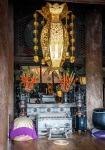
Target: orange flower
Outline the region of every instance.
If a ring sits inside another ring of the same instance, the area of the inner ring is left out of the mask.
[[[20,76],[21,81],[25,89],[25,91],[30,92],[33,90],[35,82],[36,82],[36,78],[35,77],[31,77],[28,75],[22,75],[24,76]]]
[[[63,92],[68,92],[70,88],[70,86],[74,86],[75,84],[78,80],[78,79],[77,77],[74,81],[74,77],[73,75],[70,79],[70,74],[66,74],[66,76],[64,78],[62,77],[59,78],[58,81],[60,83],[60,87]]]
[[[60,77],[62,78],[58,79],[59,84],[60,83],[61,90],[64,92],[68,92],[68,91],[70,87],[70,83],[71,83],[69,75],[68,75],[64,78]]]

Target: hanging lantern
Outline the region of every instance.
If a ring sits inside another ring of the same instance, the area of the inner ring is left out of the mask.
[[[62,72],[64,71],[62,67],[66,59],[70,59],[71,62],[73,62],[76,60],[74,59],[73,58],[73,52],[71,56],[71,57],[68,51],[68,47],[70,42],[72,43],[71,45],[72,49],[71,47],[72,53],[75,49],[74,44],[75,41],[74,36],[74,32],[73,28],[74,26],[73,19],[74,21],[74,16],[72,13],[72,11],[69,11],[66,3],[64,3],[60,5],[58,3],[52,4],[51,4],[47,2],[46,4],[47,5],[41,8],[43,9],[35,11],[39,13],[44,17],[45,21],[46,19],[46,24],[44,20],[42,21],[41,22],[41,23],[43,26],[40,39],[42,50],[44,62],[49,66],[48,69],[49,74],[50,74],[54,71],[57,73]],[[69,35],[68,30],[69,26],[68,26],[67,22],[70,17],[69,18],[69,13],[71,17],[71,26],[70,24],[71,30],[70,32],[71,38],[69,43]],[[34,34],[37,35],[36,32],[37,28],[36,28],[38,24],[37,23],[37,15],[35,14],[34,16],[35,20],[34,24],[35,28]],[[66,19],[66,24],[64,25],[63,26],[62,19]],[[36,46],[37,41],[36,36],[34,40]],[[35,48],[35,56],[37,51]],[[70,58],[71,58],[73,59],[71,60]]]

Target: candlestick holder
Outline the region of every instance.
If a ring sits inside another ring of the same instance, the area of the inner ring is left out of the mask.
[[[76,100],[76,104],[78,109],[75,116],[75,130],[79,131],[77,132],[86,131],[86,116],[83,111],[82,108],[83,104],[84,94],[81,90],[79,86],[79,89],[76,94],[75,96]]]

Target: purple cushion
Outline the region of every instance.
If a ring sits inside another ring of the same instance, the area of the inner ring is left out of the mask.
[[[29,119],[29,123],[28,121],[29,124],[31,121],[32,127],[30,127],[32,128],[28,127],[28,124],[25,123],[27,122],[22,122],[22,124],[23,125],[19,126],[21,122],[18,122],[17,126],[19,127],[17,129],[14,125],[15,119],[14,122],[13,121],[11,129],[10,134],[10,138],[12,141],[15,137],[23,135],[24,136],[29,136],[33,138],[33,139],[37,139],[36,131],[35,130],[34,126],[32,122],[33,121]],[[26,124],[27,126],[26,128]]]
[[[105,138],[105,130],[101,130],[94,128],[91,130],[92,137],[93,136],[96,138]]]

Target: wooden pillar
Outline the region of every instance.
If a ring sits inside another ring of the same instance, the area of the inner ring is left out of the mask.
[[[8,131],[7,133],[8,129],[8,35],[7,37],[8,33],[8,24],[7,20],[8,10],[8,0],[0,0],[0,150],[7,150],[7,145]]]
[[[87,12],[86,17],[85,23],[86,27],[86,76],[87,80],[86,89],[86,93],[87,117],[87,129],[91,129],[93,127],[92,122],[92,113],[94,108],[102,108],[103,106],[103,87],[102,70],[102,26],[101,11],[100,7],[97,6],[96,8],[89,8],[89,12]]]
[[[103,106],[105,109],[105,77],[103,77]]]
[[[9,89],[8,93],[9,91],[8,100],[8,108],[9,124],[9,129],[10,129],[12,121],[13,121],[14,117],[14,22],[13,17],[14,19],[13,8],[13,0],[8,0],[8,49],[9,53],[8,58],[9,58],[8,67],[8,78],[9,86],[8,91]]]

